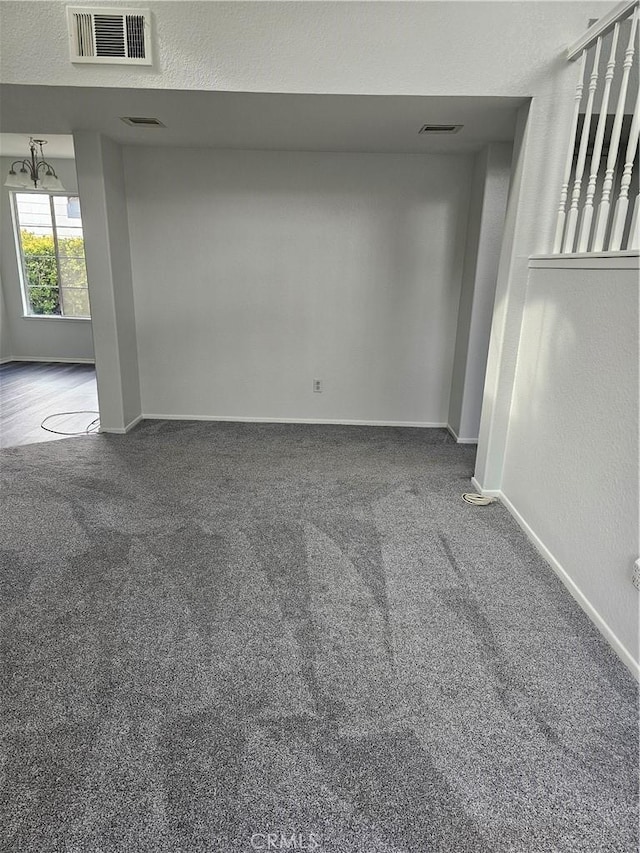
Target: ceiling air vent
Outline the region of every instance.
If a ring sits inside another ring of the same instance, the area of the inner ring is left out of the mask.
[[[84,63],[152,65],[151,44],[151,19],[149,10],[140,9],[90,7],[67,7],[71,63]]]
[[[125,124],[136,127],[167,127],[159,119],[150,117],[145,117],[125,116],[120,118]]]
[[[453,134],[459,132],[464,125],[446,124],[424,124],[419,131],[419,134]]]

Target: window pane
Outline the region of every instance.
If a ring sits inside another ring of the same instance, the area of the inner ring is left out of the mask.
[[[73,232],[73,236],[82,236],[82,224],[80,216],[79,200],[64,196],[54,196],[53,199],[54,212],[56,228],[60,231],[62,229],[68,229]],[[75,204],[71,203],[75,200]]]
[[[81,217],[79,199],[78,197],[69,197],[67,205],[67,217],[70,219],[75,219],[79,220]]]
[[[84,244],[79,202],[78,197],[55,196],[53,200],[56,232],[57,238],[60,275],[62,313],[66,316],[89,317],[90,312],[84,251]]]
[[[35,287],[28,287],[28,296],[31,313],[37,315],[62,315],[59,297],[59,288],[50,286]]]
[[[58,245],[58,249],[60,257],[68,256],[81,259],[84,266],[84,242],[81,234],[78,236],[70,233],[71,229],[61,228],[57,228]]]
[[[63,288],[87,288],[86,268],[83,256],[60,256],[59,261],[60,275],[61,279],[60,284]]]
[[[50,205],[48,194],[30,193],[17,193],[16,198],[16,208],[20,230],[20,236],[27,301],[30,313],[41,315],[60,314],[61,310],[59,301],[58,278]]]
[[[73,287],[69,288],[63,287],[61,293],[61,300],[64,308],[63,312],[65,316],[84,317],[90,317],[90,308],[87,288]]]
[[[33,193],[16,193],[16,205],[20,227],[32,233],[39,235],[52,235],[53,231],[52,226],[49,194]]]
[[[61,282],[61,295],[62,313],[66,316],[89,317],[90,313],[85,263],[83,256],[59,256],[59,263]],[[82,238],[71,238],[77,240]],[[61,242],[59,238],[59,247]]]

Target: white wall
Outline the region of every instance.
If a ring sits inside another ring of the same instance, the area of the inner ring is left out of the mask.
[[[375,421],[444,425],[447,416],[472,158],[446,155],[415,156],[176,150],[125,148],[126,174],[143,413],[155,415]],[[321,378],[326,388],[320,395],[312,392],[312,379]]]
[[[6,321],[11,351],[7,354],[17,359],[64,360],[94,360],[91,321],[86,319],[50,317],[24,317],[19,269],[10,205],[10,190],[4,186],[4,179],[9,170],[13,158],[0,158],[0,168],[2,177],[0,193],[1,243],[0,270],[6,313]],[[51,160],[52,164],[69,194],[77,194],[77,180],[73,160]]]
[[[4,299],[1,277],[0,274],[0,362],[11,361],[11,351],[12,349],[7,314]]]
[[[638,271],[601,269],[531,269],[527,291],[502,486],[504,495],[579,590],[579,598],[600,617],[631,658],[638,662],[638,596],[631,584],[632,563],[639,556],[638,525]]]
[[[2,82],[21,84],[227,90],[231,91],[388,94],[461,94],[530,96],[543,88],[548,67],[586,27],[589,18],[599,17],[616,3],[536,0],[493,2],[450,0],[442,2],[161,2],[150,0],[143,5],[152,10],[156,29],[156,67],[74,65],[70,64],[64,2],[3,2],[0,47]]]
[[[449,410],[449,425],[459,441],[474,442],[478,439],[485,375],[500,251],[503,237],[513,149],[508,143],[493,143],[479,152],[474,161],[464,266]]]

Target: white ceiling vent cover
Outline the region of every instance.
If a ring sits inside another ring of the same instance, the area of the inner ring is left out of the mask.
[[[72,63],[86,63],[148,65],[152,65],[151,40],[151,18],[150,11],[145,9],[89,7],[67,7],[67,15],[70,45],[70,57]]]

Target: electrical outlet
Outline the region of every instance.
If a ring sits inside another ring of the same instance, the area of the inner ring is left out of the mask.
[[[321,393],[323,389],[322,386],[322,380],[320,379],[314,379],[313,382],[313,392],[316,393]]]
[[[636,588],[640,590],[640,557],[635,561],[632,576],[632,582]]]

